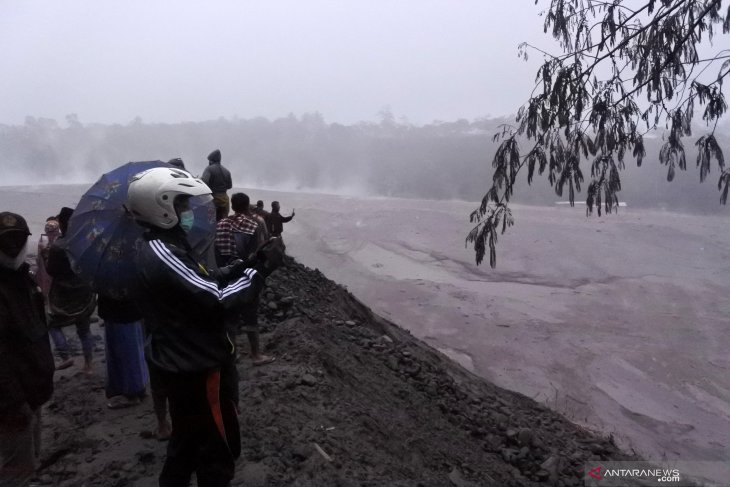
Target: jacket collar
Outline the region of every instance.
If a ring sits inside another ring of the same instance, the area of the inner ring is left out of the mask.
[[[171,244],[186,250],[186,251],[190,251],[191,247],[187,239],[187,235],[178,224],[174,227],[166,230],[155,227],[148,228],[144,235],[145,239],[148,241],[158,239],[166,243]]]

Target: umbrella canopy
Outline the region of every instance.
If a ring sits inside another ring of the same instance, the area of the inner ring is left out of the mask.
[[[144,243],[143,235],[144,229],[134,221],[133,215],[126,208],[128,188],[133,177],[140,172],[156,167],[173,167],[167,163],[160,161],[128,162],[103,175],[81,198],[69,222],[67,233],[59,242],[68,255],[75,272],[92,286],[96,292],[118,299],[124,299],[132,295],[136,280],[135,260],[138,251]],[[191,198],[190,205],[195,215],[195,223],[188,235],[188,240],[195,250],[202,255],[208,254],[214,242],[216,225],[215,212],[211,197],[206,195]]]

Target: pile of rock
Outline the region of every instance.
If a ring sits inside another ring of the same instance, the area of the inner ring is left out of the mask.
[[[583,486],[584,467],[594,461],[630,459],[611,442],[573,424],[529,398],[499,388],[475,376],[397,326],[376,315],[344,289],[316,271],[287,258],[285,265],[272,275],[258,305],[267,353],[277,356],[276,363],[254,368],[244,352],[239,359],[242,453],[233,485],[258,486],[402,486]],[[39,485],[88,486],[154,486],[164,458],[165,443],[139,436],[142,430],[155,428],[151,402],[125,410],[108,410],[105,405],[102,367],[96,377],[73,373],[57,379],[55,399],[46,409],[44,437],[44,466],[35,482]],[[242,351],[247,348],[245,336],[239,336]]]

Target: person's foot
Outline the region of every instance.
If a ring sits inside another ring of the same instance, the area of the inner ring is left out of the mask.
[[[74,360],[70,358],[66,359],[62,359],[62,361],[55,366],[55,370],[63,370],[68,368],[74,365]]]
[[[87,356],[85,353],[84,357],[84,361],[83,372],[87,374],[88,375],[92,375],[93,373],[93,357],[90,355]]]
[[[112,397],[107,404],[108,409],[121,409],[131,407],[140,404],[139,398],[135,397],[128,397],[121,395]]]
[[[272,356],[263,355],[260,355],[253,357],[253,365],[258,366],[269,364],[275,361],[277,359],[276,358]]]

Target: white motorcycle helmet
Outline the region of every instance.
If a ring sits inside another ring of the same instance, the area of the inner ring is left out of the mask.
[[[211,195],[211,190],[204,182],[185,171],[167,167],[159,167],[146,170],[135,175],[129,185],[127,200],[127,207],[137,221],[144,222],[163,229],[169,229],[178,224],[178,217],[174,208],[175,198],[181,195],[192,196]]]

